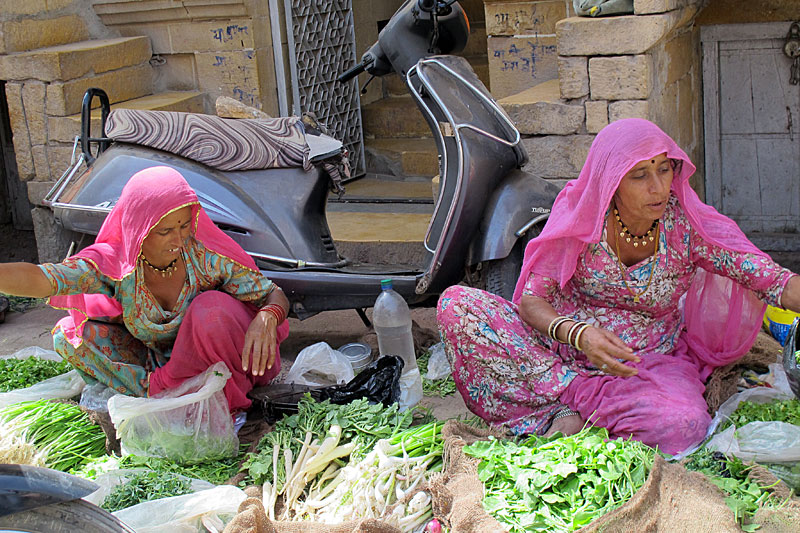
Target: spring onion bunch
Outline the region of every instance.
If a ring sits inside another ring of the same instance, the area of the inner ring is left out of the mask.
[[[46,463],[48,467],[62,471],[69,472],[96,458],[105,454],[106,436],[100,427],[91,423],[88,416],[76,405],[38,400],[17,403],[0,410],[0,420],[5,421],[12,430],[26,440],[33,443],[37,449],[46,453]]]
[[[404,531],[414,531],[425,525],[432,516],[431,496],[422,490],[413,495],[407,503],[403,502],[404,497],[429,478],[431,473],[441,471],[443,442],[441,435],[442,422],[434,422],[408,429],[391,438],[378,441],[372,450],[360,461],[348,464],[330,475],[321,477],[311,489],[305,501],[295,506],[294,519],[333,524],[361,518],[377,518]]]
[[[549,440],[533,436],[519,443],[491,438],[487,441],[479,441],[463,448],[465,454],[481,459],[477,473],[485,488],[484,508],[513,532],[532,531],[574,531],[627,502],[645,482],[654,461],[655,450],[637,441],[618,439],[610,441],[607,429],[588,427],[575,435]]]
[[[46,453],[36,448],[36,446],[17,432],[13,426],[6,422],[0,422],[0,464],[20,464],[44,467],[46,463]]]

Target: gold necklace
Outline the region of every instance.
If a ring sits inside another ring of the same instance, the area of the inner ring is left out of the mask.
[[[162,277],[172,277],[173,273],[177,270],[177,258],[173,259],[167,266],[163,267],[158,267],[150,263],[142,253],[140,258],[145,264],[158,273],[160,273]]]
[[[644,295],[648,290],[651,284],[656,266],[659,243],[658,238],[659,236],[660,226],[656,225],[655,242],[655,249],[653,255],[649,278],[645,287],[641,292],[637,293],[630,288],[626,280],[626,272],[625,267],[620,258],[619,245],[619,237],[615,233],[616,255],[617,262],[621,273],[623,283],[628,292],[633,295],[634,304],[638,304],[640,301],[640,297]]]
[[[625,237],[627,243],[631,243],[633,240],[633,246],[637,248],[640,244],[644,247],[647,243],[647,239],[651,242],[654,240],[653,231],[657,230],[659,223],[659,219],[656,219],[648,230],[645,235],[639,236],[633,235],[621,219],[617,207],[613,208],[613,213],[622,230],[619,234],[619,237]]]

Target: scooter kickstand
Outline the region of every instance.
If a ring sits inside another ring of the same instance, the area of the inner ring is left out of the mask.
[[[364,309],[362,308],[358,308],[356,309],[355,309],[358,315],[361,319],[364,325],[368,328],[372,327],[372,325],[366,314]]]

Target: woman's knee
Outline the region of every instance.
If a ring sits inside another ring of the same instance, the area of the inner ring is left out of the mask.
[[[241,313],[249,312],[244,304],[232,296],[222,291],[210,290],[201,293],[194,298],[188,307],[186,317],[203,324],[208,324],[231,320]]]

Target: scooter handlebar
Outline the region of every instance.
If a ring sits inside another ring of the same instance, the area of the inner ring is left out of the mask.
[[[366,66],[363,62],[357,64],[346,71],[337,77],[337,81],[341,83],[345,83],[355,77],[359,74],[365,71]]]

